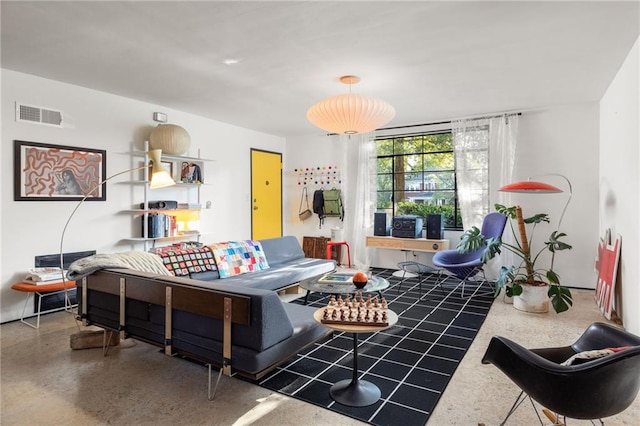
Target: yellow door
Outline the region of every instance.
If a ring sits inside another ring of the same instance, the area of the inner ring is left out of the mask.
[[[251,149],[251,187],[252,209],[252,239],[257,240],[278,237],[282,236],[282,154],[278,153]]]

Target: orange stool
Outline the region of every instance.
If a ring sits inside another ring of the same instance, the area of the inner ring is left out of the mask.
[[[346,246],[347,250],[348,258],[348,267],[351,268],[350,249],[349,244],[345,241],[327,241],[326,255],[326,259],[331,260],[332,258],[332,247],[335,246]]]
[[[65,287],[65,283],[61,281],[47,284],[42,284],[38,285],[22,282],[14,284],[11,288],[14,290],[26,293],[26,299],[21,316],[20,321],[33,328],[39,328],[40,318],[41,314],[52,312],[59,310],[61,308],[57,308],[41,312],[41,305],[43,297],[51,296],[62,293],[75,288],[75,281],[66,281],[66,290]],[[37,317],[35,325],[25,320],[24,316],[30,297],[33,293],[34,297],[39,296],[37,310],[35,313]],[[65,296],[65,305],[64,309],[69,311],[73,307],[67,296]]]

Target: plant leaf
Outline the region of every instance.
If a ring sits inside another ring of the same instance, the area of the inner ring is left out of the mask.
[[[479,249],[484,245],[485,241],[485,237],[480,233],[480,229],[474,225],[472,228],[464,232],[461,237],[461,240],[458,245],[457,248],[458,253],[467,253],[475,251]]]
[[[494,206],[497,212],[502,214],[512,219],[516,219],[516,212],[517,206],[507,207],[503,205],[499,204],[495,204]]]
[[[549,218],[547,214],[540,213],[528,218],[524,219],[524,223],[529,224],[535,223],[536,224],[543,222],[549,223],[550,222]]]
[[[552,305],[554,309],[557,313],[561,313],[567,311],[572,304],[572,297],[571,293],[569,289],[561,286],[555,285],[551,285],[548,291],[548,296],[550,297]]]
[[[548,270],[546,273],[546,277],[549,282],[549,283],[553,284],[558,285],[560,284],[559,277],[553,270]]]
[[[548,248],[548,250],[554,253],[557,251],[567,250],[568,249],[572,249],[572,246],[560,240],[562,238],[566,236],[566,234],[558,231],[555,231],[550,234],[549,241],[545,242],[545,243]]]

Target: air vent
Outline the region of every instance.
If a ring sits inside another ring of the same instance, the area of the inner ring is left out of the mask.
[[[57,127],[62,127],[62,112],[57,110],[35,106],[16,103],[16,122],[26,122],[35,124],[39,124]]]

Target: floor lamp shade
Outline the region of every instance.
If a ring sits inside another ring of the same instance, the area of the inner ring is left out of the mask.
[[[499,188],[499,191],[505,192],[524,193],[559,193],[563,192],[560,188],[543,182],[533,181],[522,181],[520,182],[510,183]]]

